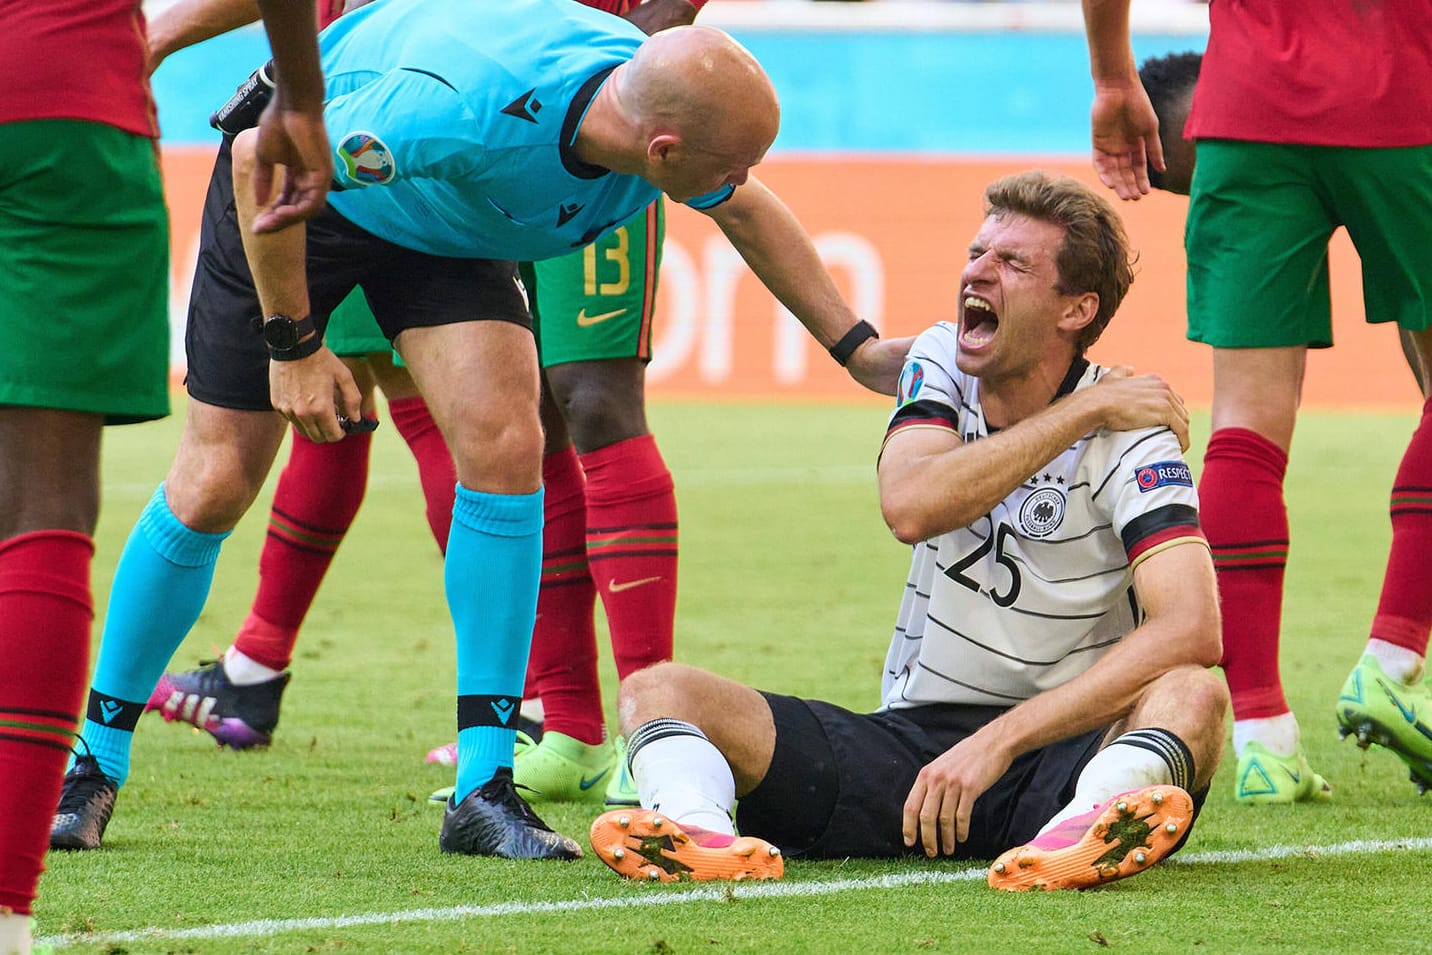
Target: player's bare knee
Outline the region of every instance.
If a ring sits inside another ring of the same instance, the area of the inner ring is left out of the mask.
[[[1183,666],[1170,671],[1150,686],[1129,716],[1124,728],[1159,727],[1179,735],[1193,753],[1197,772],[1195,787],[1206,785],[1216,769],[1222,749],[1226,715],[1229,707],[1229,695],[1224,679],[1216,671],[1196,666]]]
[[[688,665],[671,662],[662,662],[630,674],[621,683],[618,696],[618,714],[622,733],[629,733],[643,723],[653,719],[665,717],[695,722],[700,717],[691,704],[696,676],[702,672]]]
[[[548,378],[555,400],[575,444],[583,452],[599,449],[647,432],[645,414],[643,380],[644,370],[639,363],[624,361],[592,361],[558,365],[548,370]]]

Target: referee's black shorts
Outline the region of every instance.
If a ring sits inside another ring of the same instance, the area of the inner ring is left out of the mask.
[[[431,255],[396,245],[357,227],[329,207],[308,222],[306,237],[310,313],[322,332],[332,311],[356,286],[361,287],[381,330],[391,342],[404,329],[483,320],[506,321],[532,327],[515,261],[454,258]],[[186,332],[187,388],[192,397],[212,405],[239,410],[269,410],[268,352],[259,330],[264,317],[244,253],[233,196],[231,137],[223,138],[203,209],[199,254],[191,294]]]
[[[1005,711],[1002,707],[963,705],[932,706],[861,715],[826,702],[762,693],[772,710],[777,735],[772,763],[762,783],[738,801],[736,822],[741,833],[773,841],[787,856],[814,858],[885,858],[924,853],[922,847],[906,848],[902,836],[903,805],[922,767]],[[1078,775],[1100,747],[1107,731],[1101,728],[1019,756],[1001,778],[975,802],[967,841],[956,846],[955,859],[988,859],[1033,839],[1040,828],[1072,799]],[[1201,806],[1206,792],[1195,795],[1196,808]]]

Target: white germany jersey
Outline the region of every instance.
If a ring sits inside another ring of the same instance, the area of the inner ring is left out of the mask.
[[[1204,540],[1198,526],[1196,492],[1176,436],[1167,427],[1124,432],[1098,431],[1078,439],[974,524],[916,545],[883,677],[883,708],[902,708],[938,702],[1010,706],[1073,679],[1140,622],[1141,614],[1132,585],[1134,565],[1157,549]],[[941,322],[915,341],[901,376],[898,407],[891,419],[886,438],[907,428],[928,427],[954,430],[966,443],[988,438],[977,381],[956,369],[957,328]],[[1055,398],[1094,384],[1107,370],[1081,359],[1074,364]]]

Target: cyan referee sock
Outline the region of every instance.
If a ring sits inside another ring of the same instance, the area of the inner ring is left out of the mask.
[[[81,735],[91,754],[96,756],[104,773],[121,784],[127,777],[134,724],[172,656],[198,618],[208,596],[220,547],[230,533],[212,534],[192,531],[180,522],[169,509],[162,483],[143,511],[122,552],[111,589],[101,643],[92,679],[89,707]]]
[[[456,636],[458,715],[458,759],[455,804],[492,778],[499,767],[511,767],[515,742],[515,721],[521,702],[536,610],[542,555],[543,491],[522,495],[503,495],[472,491],[458,483],[445,560],[445,589]]]
[[[1172,732],[1157,728],[1141,728],[1124,733],[1104,747],[1086,764],[1078,779],[1073,799],[1040,830],[1040,834],[1050,831],[1065,820],[1086,812],[1118,794],[1154,785],[1171,784],[1188,791],[1192,787],[1195,774],[1193,757],[1186,744]]]
[[[643,807],[661,812],[681,825],[689,825],[725,835],[735,835],[731,813],[736,801],[734,776],[723,754],[694,724],[675,719],[663,718],[646,722],[633,731],[628,740],[628,762]]]

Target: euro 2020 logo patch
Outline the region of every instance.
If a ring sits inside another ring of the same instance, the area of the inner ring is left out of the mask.
[[[1033,538],[1044,538],[1054,532],[1062,522],[1066,507],[1066,501],[1064,493],[1053,487],[1043,487],[1036,490],[1028,496],[1020,508],[1018,518],[1021,527],[1026,535]]]
[[[375,135],[369,132],[359,131],[349,134],[338,147],[337,154],[344,165],[348,178],[363,185],[383,185],[391,182],[397,172],[390,149]]]
[[[922,367],[919,362],[912,362],[903,369],[900,378],[897,394],[897,408],[915,399],[923,384],[925,375]]]
[[[1163,487],[1172,485],[1193,487],[1191,472],[1187,464],[1181,461],[1166,461],[1140,467],[1136,470],[1135,479],[1140,492],[1145,493]]]

